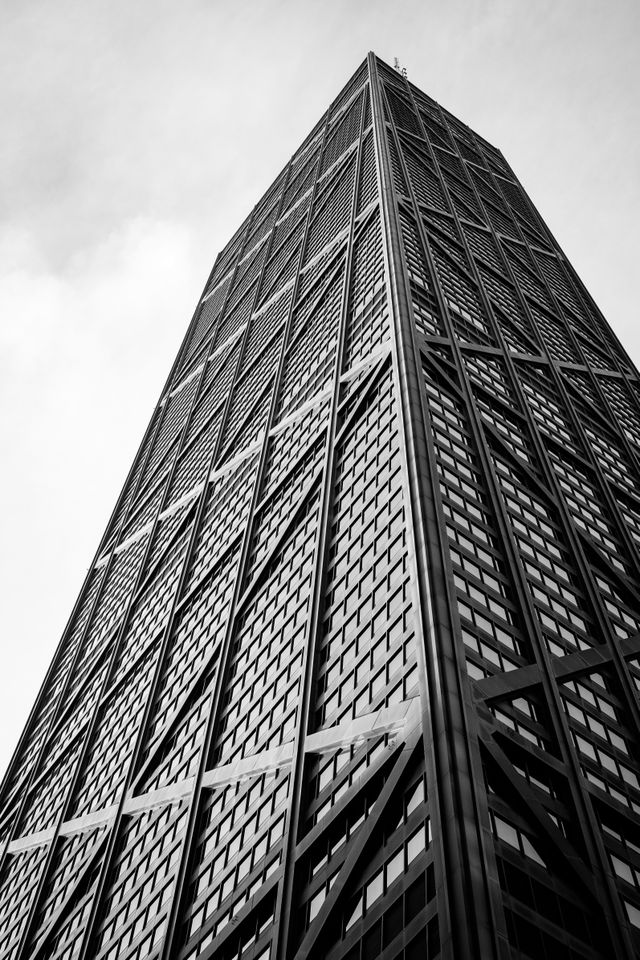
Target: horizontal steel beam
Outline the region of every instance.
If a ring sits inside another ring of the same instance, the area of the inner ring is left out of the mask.
[[[419,699],[413,698],[360,716],[336,725],[312,733],[306,738],[305,753],[312,754],[330,752],[385,735],[406,738],[420,721]],[[293,755],[293,740],[278,747],[257,753],[211,769],[204,773],[202,783],[204,788],[211,789],[290,766]],[[127,797],[123,804],[123,814],[130,815],[176,802],[189,795],[193,787],[193,777],[141,794]],[[83,832],[108,823],[116,816],[117,804],[61,823],[59,834],[65,836]],[[32,848],[48,844],[54,838],[54,827],[14,839],[8,846],[7,852],[14,855]]]

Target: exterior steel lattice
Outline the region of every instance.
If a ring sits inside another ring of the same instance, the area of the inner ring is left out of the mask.
[[[499,152],[371,54],[218,257],[0,792],[0,960],[304,960],[418,960],[422,958],[632,958],[640,942],[640,701],[640,385],[637,373]]]

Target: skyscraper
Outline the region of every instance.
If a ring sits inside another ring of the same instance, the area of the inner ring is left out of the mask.
[[[498,150],[370,54],[217,259],[2,786],[0,802],[0,959],[223,960],[483,958],[632,958],[640,945],[640,786],[638,760],[640,665],[640,387],[637,373]]]

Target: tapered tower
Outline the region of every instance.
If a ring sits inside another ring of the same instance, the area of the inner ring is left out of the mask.
[[[638,758],[640,666],[640,385],[636,371],[499,152],[371,53],[217,259],[0,791],[0,960],[353,960],[633,958],[640,942],[640,788]]]

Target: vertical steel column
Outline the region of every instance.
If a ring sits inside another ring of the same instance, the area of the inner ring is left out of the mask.
[[[457,960],[461,958],[488,960],[503,955],[504,936],[492,911],[490,886],[481,849],[474,768],[469,746],[469,733],[455,651],[455,636],[446,590],[445,545],[442,540],[434,499],[435,468],[422,397],[421,368],[415,343],[404,264],[382,98],[375,55],[369,53],[376,149],[384,227],[384,245],[394,330],[394,344],[409,492],[410,518],[415,554],[416,583],[422,619],[428,695],[423,712],[425,754],[432,757],[433,776],[428,788],[437,793],[441,836],[441,860],[445,876],[438,901],[445,907],[439,915],[443,956]]]
[[[290,786],[290,801],[286,820],[282,878],[278,888],[274,923],[275,960],[285,960],[288,955],[294,895],[295,857],[303,796],[303,782],[306,736],[308,731],[316,658],[316,646],[322,614],[324,574],[331,506],[333,501],[333,478],[335,459],[335,439],[337,430],[340,384],[350,292],[356,216],[362,152],[362,139],[365,113],[367,85],[365,81],[362,103],[349,228],[336,352],[333,373],[333,386],[322,473],[322,487],[317,534],[314,553],[311,600],[303,646],[302,681],[298,702]]]

